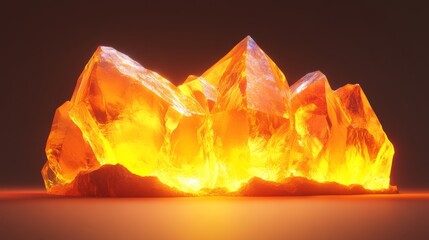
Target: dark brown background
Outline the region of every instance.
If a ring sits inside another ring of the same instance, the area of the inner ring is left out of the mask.
[[[69,4],[60,2],[44,4],[18,3],[13,6],[1,6],[0,22],[1,70],[1,116],[0,187],[27,186],[42,186],[40,170],[45,161],[44,149],[55,109],[71,96],[77,78],[98,45],[111,46],[127,54],[148,68],[158,72],[175,83],[180,83],[190,74],[200,74],[219,59],[246,35],[251,35],[259,45],[278,65],[284,72],[290,85],[308,72],[320,70],[326,74],[333,88],[337,88],[347,83],[360,83],[396,149],[392,173],[392,183],[407,188],[429,187],[428,106],[428,81],[427,66],[429,58],[428,38],[429,28],[429,4],[417,3],[358,1],[351,3],[328,1],[295,3],[300,1],[279,4],[269,1],[248,1],[229,3],[218,1],[190,1],[185,3],[153,2],[127,3],[125,1]]]

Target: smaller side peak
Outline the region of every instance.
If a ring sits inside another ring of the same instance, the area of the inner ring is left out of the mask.
[[[326,76],[321,72],[319,71],[316,71],[308,73],[296,82],[290,87],[291,95],[292,99],[293,98],[298,95],[302,92],[306,90],[309,86],[322,85],[326,88],[327,86],[330,90],[330,86]]]
[[[361,86],[358,84],[347,84],[335,90],[335,92],[336,92],[340,94],[344,92],[350,92],[354,91],[357,92],[363,91]]]
[[[354,84],[349,83],[344,86],[346,86],[350,88],[361,88],[360,84],[356,83]]]
[[[109,51],[116,50],[112,47],[108,46],[103,46],[101,45],[97,47],[97,50],[105,51]]]
[[[136,72],[135,69],[137,69],[141,71],[145,71],[146,69],[144,67],[127,55],[119,51],[112,47],[106,46],[98,46],[96,51],[95,51],[93,55],[93,59],[95,59],[95,62],[103,62],[105,61],[110,63],[114,65],[119,68],[122,73],[132,76],[136,76]]]
[[[321,71],[317,70],[312,72],[311,72],[305,75],[304,78],[308,77],[309,78],[313,78],[317,79],[322,78],[326,78],[326,77]]]
[[[112,47],[108,46],[98,46],[94,53],[93,52],[93,56],[98,57],[105,58],[109,56],[122,54],[117,50]]]
[[[314,82],[322,80],[327,80],[326,74],[325,76],[321,71],[318,70],[313,72],[308,73],[300,79],[297,83],[300,82]]]
[[[112,47],[108,46],[98,46],[94,54],[95,55],[102,55],[107,57],[108,56],[113,57],[111,56],[116,56],[124,60],[132,60],[129,56],[119,51]]]
[[[305,75],[291,86],[291,92],[295,92],[297,93],[301,92],[310,85],[315,82],[322,80],[327,80],[326,76],[320,71],[316,71],[308,73]]]
[[[104,54],[108,53],[106,54],[117,54],[120,52],[118,51],[114,48],[109,46],[98,46],[96,50],[93,55],[100,55],[104,53]]]

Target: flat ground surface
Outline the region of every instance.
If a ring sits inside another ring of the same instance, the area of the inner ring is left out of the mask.
[[[401,194],[383,195],[284,197],[265,197],[261,198],[229,197],[175,198],[75,198],[53,197],[46,194],[41,190],[4,190],[0,190],[0,239],[210,239],[366,239],[429,239],[429,191],[402,191]]]

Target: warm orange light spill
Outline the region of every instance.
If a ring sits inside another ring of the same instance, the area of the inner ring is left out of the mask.
[[[319,182],[334,182],[344,185],[360,185],[369,190],[389,190],[389,180],[394,150],[366,97],[359,85],[347,85],[333,92],[322,72],[309,73],[290,87],[284,75],[275,64],[257,45],[250,37],[246,37],[223,58],[199,77],[191,76],[181,85],[177,87],[158,74],[145,68],[125,55],[109,47],[99,47],[80,76],[72,98],[57,109],[46,147],[48,160],[41,172],[49,192],[63,194],[66,187],[79,175],[90,172],[108,164],[119,164],[138,176],[156,176],[165,185],[192,194],[206,194],[208,189],[223,189],[227,192],[237,190],[254,177],[273,182],[281,182],[292,177],[302,177]]]

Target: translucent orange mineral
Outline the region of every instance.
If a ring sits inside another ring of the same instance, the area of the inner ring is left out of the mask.
[[[389,180],[394,150],[366,97],[359,85],[347,85],[335,91],[330,88],[327,78],[320,72],[309,73],[290,87],[284,75],[276,65],[258,46],[250,37],[246,37],[218,62],[200,76],[191,76],[181,85],[177,87],[158,74],[145,68],[125,55],[109,47],[99,47],[92,57],[79,78],[72,98],[57,109],[47,143],[46,152],[48,160],[41,171],[48,191],[53,194],[120,196],[171,196],[216,194],[269,195],[380,192],[392,190]]]

